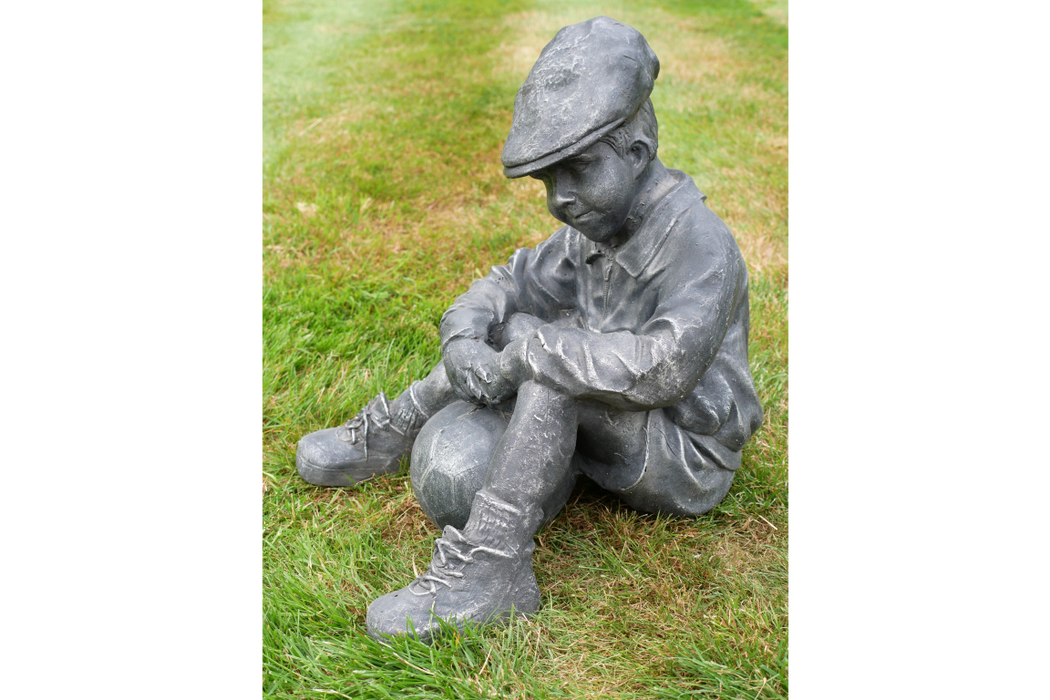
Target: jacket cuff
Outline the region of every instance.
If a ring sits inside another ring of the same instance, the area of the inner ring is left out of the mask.
[[[471,340],[479,342],[482,341],[481,336],[476,333],[473,329],[466,329],[452,334],[447,337],[442,338],[441,347],[442,355],[449,344],[458,340]]]

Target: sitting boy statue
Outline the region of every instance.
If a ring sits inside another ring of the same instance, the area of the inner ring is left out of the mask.
[[[308,483],[342,487],[397,470],[403,457],[411,453],[413,485],[426,513],[442,529],[428,571],[404,588],[376,599],[367,610],[367,628],[374,638],[412,634],[429,641],[440,631],[439,618],[458,626],[487,623],[536,612],[541,598],[532,567],[533,535],[563,507],[580,472],[639,511],[694,516],[707,512],[725,496],[741,463],[741,449],[761,424],[762,413],[748,366],[748,275],[735,239],[686,174],[665,168],[657,156],[657,124],[650,96],[660,62],[640,33],[605,16],[563,28],[542,52],[517,95],[502,161],[507,178],[530,176],[544,182],[549,212],[565,225],[534,249],[522,249],[457,299],[440,320],[442,362],[390,403],[382,392],[344,426],[308,434],[298,444],[297,468]],[[438,488],[454,480],[471,488]]]

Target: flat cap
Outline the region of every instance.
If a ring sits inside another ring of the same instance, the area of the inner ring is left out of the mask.
[[[563,28],[543,50],[516,96],[512,125],[501,156],[505,175],[510,178],[521,177],[581,152],[633,116],[650,95],[659,70],[659,61],[643,36],[633,28],[603,16]]]

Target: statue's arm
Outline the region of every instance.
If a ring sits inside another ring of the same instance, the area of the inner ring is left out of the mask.
[[[542,327],[529,339],[515,343],[505,349],[501,370],[517,382],[532,379],[572,396],[598,400],[626,410],[648,410],[675,404],[697,385],[717,353],[736,307],[742,298],[746,281],[746,271],[735,245],[711,251],[695,266],[682,266],[678,275],[661,280],[661,299],[652,317],[635,333],[625,331],[602,333],[580,328],[565,328],[549,325]]]
[[[454,341],[463,338],[487,341],[494,325],[507,321],[513,313],[524,312],[542,319],[551,318],[556,311],[574,303],[575,275],[575,259],[579,245],[566,226],[534,249],[522,248],[513,254],[507,264],[493,267],[489,275],[473,283],[469,290],[458,298],[443,315],[440,325],[442,348]]]
[[[525,248],[514,253],[506,265],[495,266],[485,278],[475,281],[469,290],[458,298],[443,315],[440,326],[443,361],[452,386],[463,399],[483,403],[496,403],[510,397],[518,388],[500,373],[500,354],[489,343],[494,328],[508,320],[513,314],[521,312],[540,318],[548,318],[574,300],[575,278],[574,252],[579,248],[567,229],[562,229],[534,250]]]

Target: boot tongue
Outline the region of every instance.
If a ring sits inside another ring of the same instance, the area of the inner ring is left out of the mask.
[[[538,508],[520,509],[487,492],[483,489],[476,494],[473,503],[470,517],[463,531],[463,537],[471,543],[515,553],[532,540],[543,514]]]

